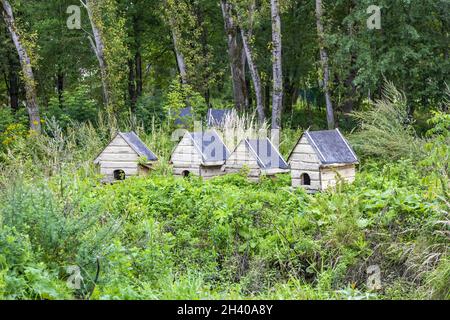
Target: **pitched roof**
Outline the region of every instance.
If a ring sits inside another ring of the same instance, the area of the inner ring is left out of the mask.
[[[322,164],[354,164],[359,162],[355,153],[338,129],[334,130],[320,131],[306,131],[305,135],[317,154]]]
[[[246,145],[256,158],[259,166],[263,169],[289,169],[289,166],[283,158],[278,151],[273,145],[268,138],[263,139],[246,139],[245,141]]]
[[[211,130],[206,132],[200,132],[188,133],[198,151],[201,153],[204,163],[213,162],[219,162],[224,161],[228,158],[230,153],[228,149],[224,143],[215,130]]]
[[[210,109],[208,110],[207,119],[207,125],[210,126],[221,126],[225,123],[226,116],[232,113],[232,109]]]
[[[187,118],[189,118],[193,116],[192,113],[192,109],[191,107],[187,107],[182,109],[181,109],[176,117],[175,122],[176,125],[182,125],[186,124]]]
[[[157,161],[158,159],[156,156],[142,141],[134,132],[130,132],[126,133],[119,132],[119,134],[129,145],[137,154],[141,156],[146,157],[148,161]]]

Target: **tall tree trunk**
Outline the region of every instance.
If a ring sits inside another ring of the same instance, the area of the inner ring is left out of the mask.
[[[143,81],[142,62],[142,57],[140,52],[140,48],[138,48],[138,50],[135,56],[135,63],[136,69],[135,73],[136,79],[136,93],[137,97],[138,97],[142,96],[143,88]]]
[[[252,36],[253,17],[253,13],[255,9],[255,1],[252,1],[248,10],[249,14],[249,29],[246,31],[239,16],[236,17],[239,23],[242,42],[246,58],[253,84],[255,93],[256,103],[256,107],[258,115],[258,119],[260,123],[263,123],[266,119],[264,107],[263,92],[262,84],[261,79],[258,68],[253,58],[252,49],[250,45],[249,40]]]
[[[245,30],[241,27],[241,35],[245,52],[247,57],[247,61],[252,79],[256,98],[256,104],[258,116],[260,123],[264,122],[266,117],[265,116],[263,101],[263,95],[260,75],[257,66],[254,62],[252,54],[252,50],[249,44],[248,37]]]
[[[271,0],[272,36],[272,41],[273,47],[272,51],[273,65],[273,94],[272,103],[272,129],[279,129],[281,126],[281,117],[283,105],[283,87],[282,64],[282,51],[281,28],[281,22],[279,2],[278,0]]]
[[[177,64],[182,84],[188,84],[188,80],[187,69],[184,56],[179,47],[179,42],[178,38],[177,33],[172,27],[171,29],[175,55],[176,55]]]
[[[37,101],[36,88],[36,84],[31,64],[30,58],[25,48],[22,43],[15,24],[15,22],[12,8],[10,4],[7,0],[1,0],[3,8],[2,13],[12,39],[17,51],[22,69],[25,85],[27,108],[31,130],[40,133],[41,131],[41,121],[39,113],[39,107]]]
[[[98,61],[101,74],[102,85],[103,89],[103,96],[106,107],[110,107],[110,98],[107,65],[104,52],[105,48],[104,43],[99,26],[97,24],[96,18],[93,11],[94,10],[97,12],[99,8],[95,8],[95,0],[80,0],[84,7],[86,8],[91,25],[93,35],[94,39],[90,36],[89,38],[92,48],[96,56]]]
[[[316,18],[318,37],[319,42],[320,52],[321,65],[323,73],[323,87],[325,95],[326,103],[327,123],[330,130],[335,128],[335,124],[334,113],[329,87],[329,82],[330,74],[328,60],[328,56],[325,48],[324,29],[322,21],[323,13],[322,0],[316,0]]]
[[[128,88],[128,93],[130,106],[132,111],[136,110],[135,109],[136,104],[137,100],[137,91],[136,89],[134,61],[131,58],[128,62],[129,67]]]
[[[58,72],[56,78],[56,83],[58,98],[59,106],[62,107],[63,105],[63,101],[64,83],[64,73],[61,71],[63,70],[58,70]]]
[[[5,73],[5,82],[8,92],[10,103],[11,108],[15,113],[19,108],[19,92],[20,80],[18,74],[20,68],[17,64],[16,60],[8,54],[8,74]]]
[[[166,8],[167,12],[167,16],[172,37],[173,44],[178,68],[182,84],[188,84],[188,76],[187,69],[184,56],[181,50],[179,42],[180,41],[178,33],[177,28],[176,22],[173,17],[174,12],[170,12],[172,11],[167,1],[168,0],[164,0],[164,4]]]
[[[242,45],[238,39],[238,28],[233,17],[232,11],[232,7],[227,0],[221,0],[221,5],[225,26],[225,30],[227,34],[228,44],[228,53],[229,57],[233,89],[233,93],[235,105],[236,108],[241,111],[247,109],[248,105],[247,90],[245,75],[245,69],[246,57],[242,51]]]

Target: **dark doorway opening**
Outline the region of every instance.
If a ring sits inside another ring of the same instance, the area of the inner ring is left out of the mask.
[[[125,172],[122,170],[115,170],[113,174],[115,180],[121,181],[125,180],[126,176]]]
[[[191,174],[190,171],[186,170],[187,171],[183,171],[182,174],[183,177],[186,178],[190,177]]]
[[[305,173],[301,175],[301,184],[303,185],[310,186],[311,184],[311,179],[309,175]]]

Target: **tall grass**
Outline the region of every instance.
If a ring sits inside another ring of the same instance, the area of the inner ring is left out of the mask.
[[[259,123],[255,114],[247,114],[239,115],[234,109],[232,112],[226,115],[223,126],[221,130],[223,134],[224,141],[228,148],[232,150],[244,139],[248,138],[252,139],[259,138],[264,138],[269,137],[269,126],[267,122]]]
[[[365,111],[354,112],[353,117],[359,122],[360,130],[351,136],[351,141],[353,146],[359,154],[367,157],[375,157],[384,159],[397,160],[403,158],[417,158],[421,156],[423,144],[422,140],[418,138],[413,126],[413,120],[409,117],[407,101],[404,95],[396,89],[392,83],[386,83],[382,99],[372,103],[372,108]]]

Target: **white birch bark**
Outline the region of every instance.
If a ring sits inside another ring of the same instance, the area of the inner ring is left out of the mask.
[[[36,84],[29,54],[27,52],[22,42],[16,26],[13,11],[10,3],[6,0],[1,0],[3,9],[2,12],[5,22],[9,31],[19,57],[20,62],[24,79],[26,95],[26,102],[30,125],[31,130],[40,133],[41,131],[41,122],[36,92]]]
[[[281,22],[279,2],[278,0],[271,0],[271,9],[272,31],[272,43],[273,47],[272,51],[273,65],[273,82],[272,105],[272,129],[279,129],[281,126],[281,118],[283,102],[283,89],[282,66],[282,50],[281,27]]]
[[[335,124],[334,113],[329,87],[329,83],[330,73],[327,52],[325,48],[324,29],[322,20],[323,14],[322,0],[316,0],[316,18],[317,28],[320,50],[320,55],[321,65],[323,72],[323,89],[325,94],[327,119],[328,127],[330,130],[335,128]]]

